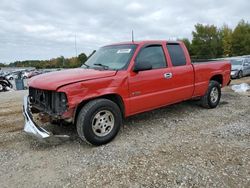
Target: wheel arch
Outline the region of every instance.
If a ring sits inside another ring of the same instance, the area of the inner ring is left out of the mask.
[[[213,76],[212,76],[210,80],[210,81],[214,80],[212,81],[216,81],[221,85],[223,85],[223,76],[221,74],[217,74]]]
[[[83,106],[89,102],[89,101],[102,98],[110,100],[117,104],[120,110],[121,110],[122,116],[124,119],[125,115],[125,107],[124,102],[122,98],[119,94],[113,93],[109,94],[107,94],[100,96],[92,98],[85,100],[84,100],[79,104],[78,104],[74,114],[73,123],[75,123],[78,115]]]

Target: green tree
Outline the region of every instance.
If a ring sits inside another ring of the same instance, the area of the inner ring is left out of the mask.
[[[182,39],[178,39],[184,43],[188,50],[191,57],[193,55],[191,47],[191,43],[188,38],[184,38]]]
[[[82,53],[78,55],[78,60],[80,64],[81,65],[85,63],[87,59],[87,57],[85,53]]]
[[[6,65],[4,63],[0,63],[0,67],[5,67]]]
[[[232,34],[232,54],[237,56],[240,55],[246,55],[250,54],[250,25],[249,23],[244,21],[245,20],[241,20],[238,24],[234,30]]]
[[[206,25],[198,24],[196,25],[195,26],[195,31],[192,32],[193,38],[191,47],[192,51],[196,58],[200,59],[209,58],[213,58],[220,57],[222,54],[221,40],[219,34],[219,32],[216,26],[212,25]]]
[[[225,57],[232,56],[232,29],[230,28],[226,25],[224,25],[220,30],[220,31],[222,42],[223,56]]]

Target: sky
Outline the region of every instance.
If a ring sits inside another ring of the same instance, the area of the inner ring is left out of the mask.
[[[44,59],[51,59],[59,56],[72,57],[84,52],[88,55],[94,50],[107,44],[131,40],[131,31],[134,31],[135,40],[155,40],[162,39],[169,40],[174,40],[178,38],[187,38],[192,39],[192,33],[195,24],[199,23],[204,24],[213,24],[219,27],[226,23],[230,28],[234,28],[240,20],[250,21],[250,4],[249,0],[192,0],[189,1],[185,0],[132,0],[91,0],[87,1],[81,0],[44,0],[40,1],[30,0],[0,0],[0,63],[8,63],[19,60]],[[75,46],[75,38],[76,40],[76,49]]]

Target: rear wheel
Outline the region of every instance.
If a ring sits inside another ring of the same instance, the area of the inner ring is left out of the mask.
[[[238,76],[239,79],[243,77],[243,72],[241,71],[239,71]]]
[[[96,145],[101,145],[105,144],[109,142],[116,136],[119,131],[120,127],[122,123],[122,117],[121,112],[117,104],[112,101],[105,99],[97,99],[87,103],[81,110],[78,115],[77,122],[76,127],[77,125],[77,131],[80,138],[84,141],[91,144]]]
[[[0,92],[4,90],[4,86],[0,83]]]
[[[217,81],[211,80],[209,84],[208,89],[206,93],[201,99],[201,105],[204,107],[209,108],[213,108],[217,107],[217,106],[219,103],[221,96],[221,89],[220,85]]]

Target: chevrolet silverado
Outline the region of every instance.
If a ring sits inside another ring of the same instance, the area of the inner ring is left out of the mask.
[[[231,67],[230,63],[226,61],[221,61],[197,63],[192,63],[188,51],[183,43],[178,41],[143,41],[139,42],[128,42],[109,45],[102,47],[79,68],[43,74],[30,79],[29,84],[29,95],[24,98],[23,112],[25,119],[24,131],[29,134],[36,137],[41,140],[49,140],[53,137],[67,137],[67,135],[55,135],[45,129],[37,124],[33,117],[34,112],[48,117],[51,122],[59,121],[68,122],[75,125],[78,134],[80,138],[88,143],[95,145],[101,145],[110,142],[117,134],[122,124],[124,118],[143,112],[187,100],[194,99],[199,99],[202,106],[208,108],[215,108],[219,103],[221,95],[221,88],[229,84]]]

